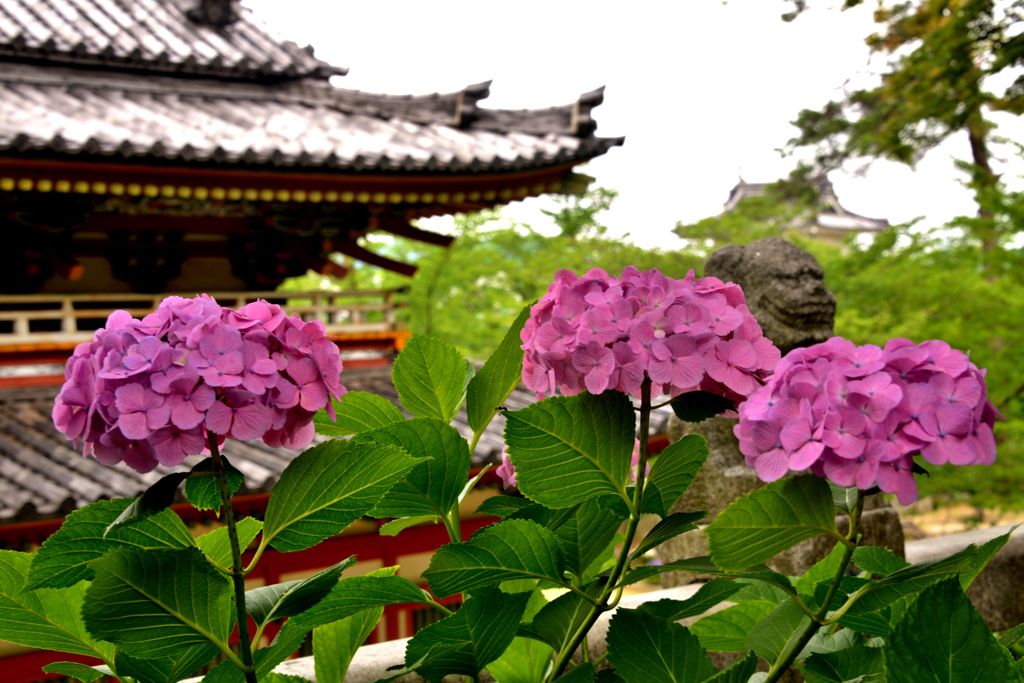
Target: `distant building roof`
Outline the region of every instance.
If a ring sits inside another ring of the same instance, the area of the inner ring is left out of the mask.
[[[840,232],[879,232],[889,227],[888,219],[878,219],[865,217],[847,210],[839,202],[831,182],[824,176],[820,176],[812,182],[818,192],[821,210],[811,219],[797,228],[815,234],[821,230]],[[733,187],[724,206],[724,211],[734,210],[742,199],[763,195],[770,184],[766,183],[748,183],[741,177],[737,185]]]

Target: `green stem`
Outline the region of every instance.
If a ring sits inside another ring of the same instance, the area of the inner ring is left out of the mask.
[[[222,502],[225,523],[227,527],[232,554],[232,570],[231,574],[234,588],[238,627],[242,668],[248,683],[257,683],[248,628],[248,617],[245,607],[245,588],[244,584],[245,572],[241,560],[241,552],[233,509],[223,461],[219,452],[216,435],[208,431],[208,441]]]
[[[452,543],[462,543],[461,532],[461,527],[459,507],[459,503],[457,501],[451,510],[446,514],[441,516]]]
[[[588,633],[601,614],[613,608],[608,602],[629,563],[627,559],[640,519],[648,453],[651,408],[651,380],[645,376],[641,389],[640,426],[639,439],[640,443],[636,485],[634,489],[633,499],[630,503],[630,515],[622,545],[617,561],[600,596],[591,609],[587,618],[577,630],[570,641],[559,653],[554,667],[548,680],[552,681],[560,676],[567,666],[573,653],[578,649]],[[617,594],[621,598],[621,589]]]
[[[776,683],[790,667],[813,636],[819,627],[826,624],[826,618],[832,601],[839,588],[841,581],[847,570],[857,544],[859,527],[864,506],[865,498],[863,491],[858,490],[858,496],[856,505],[850,516],[849,523],[849,532],[846,538],[847,543],[835,576],[821,607],[804,629],[803,633],[795,641],[791,640],[789,645],[785,648],[769,671],[764,683]]]

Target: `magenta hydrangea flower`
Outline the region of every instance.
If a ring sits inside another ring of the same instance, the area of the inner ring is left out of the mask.
[[[502,479],[504,488],[509,488],[517,486],[517,481],[515,468],[511,461],[506,447],[502,452],[501,457],[501,463],[496,470],[496,474]]]
[[[652,380],[652,396],[680,394],[700,390],[723,396],[738,404],[764,384],[781,356],[775,346],[766,338],[745,304],[741,288],[712,277],[696,278],[692,270],[683,280],[672,279],[655,270],[641,272],[630,265],[616,278],[597,268],[580,277],[567,270],[560,271],[546,293],[531,309],[531,316],[521,334],[524,352],[523,381],[540,397],[557,391],[567,396],[586,391],[597,395],[610,389],[638,396],[645,376]]]
[[[908,505],[918,497],[913,469],[915,455],[932,464],[991,464],[995,459],[994,421],[1001,417],[985,394],[984,371],[977,368],[965,354],[938,340],[917,345],[906,339],[892,339],[882,348],[872,345],[858,347],[845,339],[834,338],[822,344],[794,350],[778,363],[773,377],[739,407],[740,422],[733,428],[748,465],[755,468],[762,481],[774,481],[790,471],[808,470],[839,485],[866,490],[876,486]]]
[[[260,300],[233,312],[206,295],[190,299],[167,297],[156,311],[137,321],[124,311],[113,312],[91,341],[77,346],[65,369],[66,381],[56,399],[52,415],[56,428],[72,441],[83,440],[85,454],[108,466],[124,462],[139,472],[149,472],[159,464],[176,467],[186,456],[207,452],[208,434],[245,440],[259,439],[271,446],[300,449],[314,438],[313,415],[322,408],[334,417],[330,397],[339,398],[347,392],[339,380],[342,364],[337,346],[326,337],[323,323],[286,316],[279,306]]]

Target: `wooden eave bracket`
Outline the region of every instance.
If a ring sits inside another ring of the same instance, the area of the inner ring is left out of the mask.
[[[394,272],[411,277],[417,272],[418,268],[412,265],[390,259],[370,251],[352,241],[337,241],[333,246],[337,251],[369,264]]]
[[[378,216],[371,216],[369,223],[370,230],[379,230],[410,239],[447,248],[454,242],[455,238],[453,237],[420,229],[411,225],[407,220],[398,217],[382,215]]]

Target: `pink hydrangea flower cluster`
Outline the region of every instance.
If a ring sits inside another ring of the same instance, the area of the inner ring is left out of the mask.
[[[913,456],[920,455],[930,464],[992,464],[997,454],[993,431],[994,419],[1002,417],[986,397],[985,373],[968,360],[968,356],[937,339],[916,345],[908,339],[892,339],[883,348],[873,345],[858,346],[837,336],[822,344],[794,350],[781,360],[771,381],[740,406],[740,422],[733,428],[748,465],[754,467],[762,481],[775,481],[790,471],[808,470],[841,486],[867,490],[876,485],[883,491],[895,494],[903,505],[918,498]]]
[[[711,277],[695,278],[692,269],[684,279],[674,280],[655,270],[642,271],[630,265],[617,279],[596,268],[579,278],[569,270],[560,270],[547,292],[533,308],[521,335],[524,353],[523,381],[541,397],[558,389],[564,395],[612,390],[638,395],[645,374],[653,381],[652,396],[700,390],[718,394],[738,403],[761,386],[780,358],[779,350],[765,337],[746,305],[741,287]]]
[[[339,398],[347,392],[339,380],[342,364],[337,346],[325,337],[324,323],[286,316],[279,306],[260,300],[235,311],[221,306],[206,294],[194,299],[167,297],[156,311],[137,321],[124,311],[115,311],[91,341],[77,346],[65,369],[66,381],[57,397],[52,415],[56,428],[70,440],[83,439],[86,453],[106,466],[124,462],[139,472],[149,472],[159,464],[177,466],[189,455],[207,452],[207,433],[243,440],[260,439],[269,446],[299,449],[314,438],[313,415],[324,407],[334,419],[330,396]]]

